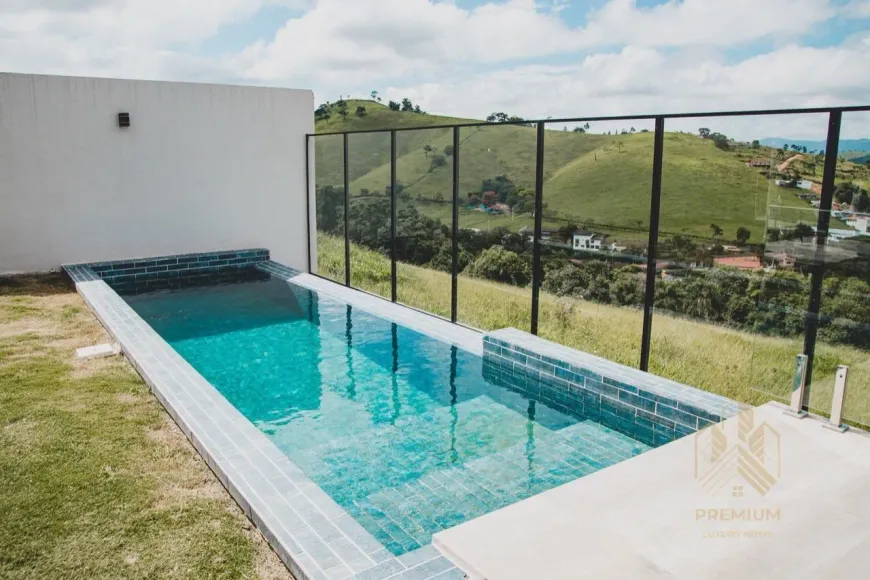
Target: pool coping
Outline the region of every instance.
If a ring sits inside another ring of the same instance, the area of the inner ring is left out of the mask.
[[[483,357],[483,332],[453,323],[434,315],[422,312],[411,307],[349,287],[337,283],[321,277],[297,271],[272,261],[267,261],[256,265],[258,269],[295,284],[331,297],[384,319],[399,324],[426,336],[458,347],[480,357]]]
[[[397,557],[390,552],[318,486],[167,343],[86,263],[63,266],[74,282],[77,291],[100,322],[121,347],[122,351],[247,516],[261,532],[297,580],[400,580],[459,579],[465,576],[431,544]],[[257,267],[288,280],[297,276],[315,278],[273,262],[263,262]]]

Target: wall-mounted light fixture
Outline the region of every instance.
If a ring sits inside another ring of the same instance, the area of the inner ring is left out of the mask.
[[[131,123],[130,118],[130,114],[126,112],[119,112],[118,115],[118,123],[119,127],[124,128],[129,127]]]

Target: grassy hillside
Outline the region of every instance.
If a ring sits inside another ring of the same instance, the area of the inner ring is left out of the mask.
[[[766,221],[773,218],[782,225],[797,221],[814,222],[817,218],[809,203],[796,197],[796,191],[776,187],[744,162],[749,156],[786,155],[766,148],[759,151],[724,151],[694,134],[666,133],[665,140],[661,229],[663,233],[710,237],[712,222],[723,228],[723,240],[734,240],[738,227],[748,228],[755,243],[764,239]],[[625,240],[645,239],[648,225],[653,153],[653,132],[612,135],[547,130],[545,143],[544,194],[548,227],[558,227],[560,220],[595,224],[595,229]],[[465,200],[468,193],[480,193],[482,180],[505,174],[520,188],[534,189],[537,132],[531,127],[504,124],[460,129],[460,196]],[[452,190],[452,158],[445,154],[446,164],[434,167],[431,158],[453,144],[451,129],[424,129],[397,132],[397,178],[420,211],[449,223],[450,203],[435,203],[439,198],[449,202]],[[350,134],[348,163],[351,195],[365,190],[382,194],[390,181],[390,134],[384,133]],[[466,119],[394,111],[373,101],[348,101],[350,111],[366,106],[367,115],[359,119],[351,114],[345,121],[334,112],[330,119],[317,121],[317,132],[417,127],[471,121]],[[343,185],[342,136],[324,136],[316,138],[316,185]],[[462,212],[461,227],[486,228],[505,226],[514,229],[533,223],[530,216],[494,216],[479,212]],[[832,227],[847,227],[838,221]]]
[[[760,404],[770,400],[785,400],[790,393],[794,356],[802,349],[801,340],[766,337],[658,313],[654,316],[650,366],[653,373],[751,404]],[[641,339],[642,312],[636,309],[608,306],[577,299],[558,297],[542,291],[539,334],[545,338],[631,366],[637,366]],[[459,276],[458,317],[460,322],[473,327],[489,330],[511,326],[529,330],[531,290]],[[845,414],[847,419],[870,425],[870,363],[865,352],[853,348],[819,343],[817,347],[811,407],[822,412],[829,411],[835,369],[838,364],[850,365],[849,397]],[[424,268],[400,264],[398,270],[398,296],[402,303],[447,317],[450,312],[450,275]],[[351,247],[353,286],[384,296],[390,293],[390,263],[384,255],[356,246]],[[343,282],[344,269],[342,240],[321,234],[318,238],[318,264],[321,275]]]

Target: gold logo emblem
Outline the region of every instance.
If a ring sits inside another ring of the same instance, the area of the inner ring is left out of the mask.
[[[781,475],[781,435],[764,421],[756,426],[754,410],[749,409],[737,416],[736,420],[714,425],[695,434],[695,478],[706,492],[715,495],[730,484],[732,497],[743,497],[745,485],[754,490],[761,496],[765,496],[779,480]]]

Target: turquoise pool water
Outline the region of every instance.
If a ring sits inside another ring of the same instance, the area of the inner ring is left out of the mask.
[[[567,482],[646,451],[648,446],[575,413],[554,410],[531,396],[524,385],[497,386],[485,380],[482,358],[278,279],[263,281],[130,296],[125,299],[152,327],[315,482],[397,556],[429,543],[434,533]]]

